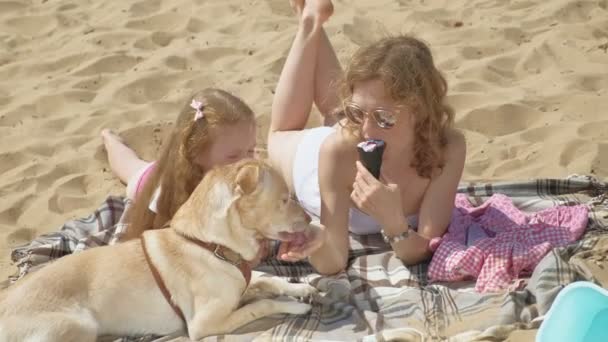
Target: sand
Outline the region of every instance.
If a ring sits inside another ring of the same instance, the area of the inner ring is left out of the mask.
[[[99,134],[102,128],[113,128],[146,159],[153,159],[166,131],[181,105],[180,99],[193,90],[215,85],[240,95],[256,111],[259,122],[259,147],[264,148],[273,90],[297,25],[287,0],[240,0],[50,1],[0,0],[0,252],[0,279],[15,271],[9,262],[9,249],[58,228],[64,221],[90,213],[109,194],[124,194],[124,187],[110,172]],[[415,33],[431,45],[438,67],[446,74],[450,86],[449,101],[455,108],[457,126],[465,132],[469,144],[464,180],[508,180],[590,174],[606,180],[608,171],[608,1],[538,1],[462,0],[446,1],[362,0],[335,2],[336,13],[325,27],[343,64],[353,51],[359,46],[387,34]]]

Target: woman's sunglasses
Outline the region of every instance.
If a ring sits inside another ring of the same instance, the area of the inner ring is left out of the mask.
[[[375,109],[370,112],[364,110],[356,104],[351,102],[346,102],[343,107],[344,113],[348,120],[356,124],[362,124],[366,116],[371,116],[375,121],[380,128],[384,129],[388,129],[393,128],[397,121],[397,117],[394,113],[384,109],[380,108]]]

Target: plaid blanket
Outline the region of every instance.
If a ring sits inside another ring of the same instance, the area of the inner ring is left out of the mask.
[[[599,246],[608,246],[608,184],[586,176],[573,176],[566,179],[543,179],[521,182],[485,183],[469,183],[460,185],[459,192],[467,195],[472,204],[479,205],[494,194],[501,193],[512,199],[518,209],[528,212],[534,212],[558,205],[588,204],[590,208],[587,229],[581,240],[567,246],[553,249],[542,259],[529,278],[519,279],[509,291],[482,294],[474,291],[474,282],[442,283],[430,283],[427,277],[428,263],[406,268],[377,235],[351,236],[350,266],[344,273],[331,277],[323,277],[315,273],[307,263],[285,263],[270,257],[257,269],[284,277],[291,281],[309,282],[325,293],[314,304],[312,312],[305,316],[278,315],[258,320],[229,335],[208,337],[204,341],[276,340],[309,341],[313,340],[334,341],[381,341],[388,340],[411,341],[442,341],[503,340],[515,329],[537,328],[560,289],[574,281],[582,279],[598,282],[595,268],[573,261],[592,258]],[[114,242],[125,229],[120,218],[130,203],[119,197],[109,197],[93,214],[86,218],[67,222],[58,232],[41,236],[27,245],[13,250],[12,258],[20,270],[13,281],[30,271],[64,255],[88,248]],[[176,334],[171,336],[103,337],[101,341],[188,341]]]

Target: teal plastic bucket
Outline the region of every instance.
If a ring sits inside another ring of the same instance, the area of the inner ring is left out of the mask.
[[[582,281],[570,284],[560,291],[540,327],[535,342],[558,342],[562,341],[573,342],[608,342],[608,291],[590,282]]]

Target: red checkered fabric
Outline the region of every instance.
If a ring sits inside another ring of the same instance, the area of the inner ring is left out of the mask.
[[[490,292],[502,290],[518,277],[529,273],[552,248],[566,245],[578,239],[584,232],[587,224],[589,208],[585,205],[565,206],[557,206],[533,213],[525,213],[518,209],[507,196],[495,194],[480,206],[474,207],[464,194],[457,194],[455,207],[450,225],[447,232],[442,238],[429,266],[429,279],[433,281],[459,281],[476,277],[476,290],[480,292]],[[467,235],[473,227],[485,234],[481,238],[467,245]]]

